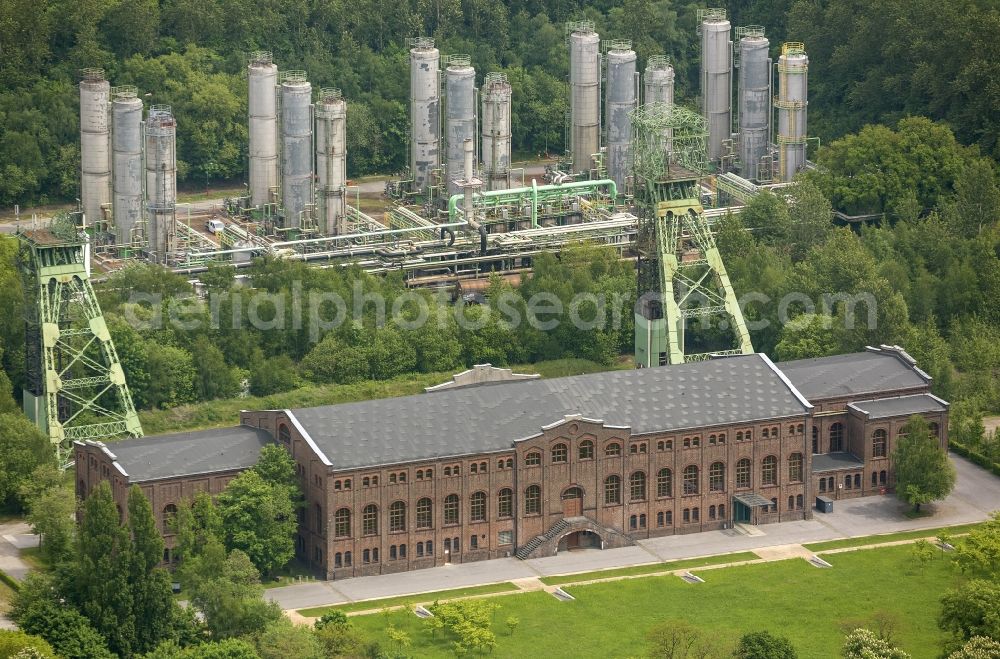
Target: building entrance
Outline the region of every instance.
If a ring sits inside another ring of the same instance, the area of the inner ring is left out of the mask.
[[[571,487],[564,492],[562,496],[563,514],[564,518],[577,517],[582,515],[582,499],[583,495],[582,490],[578,487]]]
[[[602,545],[600,536],[592,531],[586,530],[570,533],[561,539],[558,546],[558,551],[570,551],[582,549],[600,549]]]

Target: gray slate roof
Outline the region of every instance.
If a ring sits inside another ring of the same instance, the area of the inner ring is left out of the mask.
[[[128,475],[131,483],[173,477],[248,468],[256,464],[261,448],[272,441],[270,435],[266,431],[246,426],[231,427],[146,437],[106,444],[107,449],[116,456],[118,463]]]
[[[571,415],[600,420],[609,425],[631,427],[633,434],[675,430],[719,424],[742,423],[806,414],[809,408],[762,355],[748,355],[688,364],[454,389],[412,396],[292,410],[292,415],[336,468],[355,468],[509,449],[514,441],[536,435],[546,426]]]
[[[864,394],[876,395],[882,392],[929,385],[929,379],[918,370],[891,351],[869,351],[825,357],[782,362],[775,364],[805,397],[814,403],[819,399]]]
[[[901,416],[909,416],[914,414],[930,412],[942,412],[948,409],[948,405],[935,396],[927,394],[914,395],[874,400],[860,401],[850,404],[850,406],[866,414],[869,419],[877,419]]]
[[[847,452],[835,452],[826,454],[817,454],[812,456],[812,473],[819,473],[844,469],[856,469],[864,467],[864,463],[852,454]]]

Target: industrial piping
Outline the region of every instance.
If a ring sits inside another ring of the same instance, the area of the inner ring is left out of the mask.
[[[505,190],[489,191],[476,196],[472,199],[488,200],[515,202],[523,199],[526,195],[530,195],[531,205],[531,228],[538,228],[538,218],[537,213],[539,200],[561,195],[551,193],[557,193],[568,190],[575,190],[595,192],[603,188],[607,188],[610,198],[615,199],[617,195],[617,185],[612,179],[604,179],[593,181],[578,181],[555,185],[537,186],[536,180],[532,179],[532,186]],[[449,199],[449,222],[455,225],[459,202],[464,200],[464,194],[456,194]]]

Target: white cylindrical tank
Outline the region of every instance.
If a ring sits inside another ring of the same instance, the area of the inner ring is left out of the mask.
[[[114,90],[112,106],[113,202],[113,215],[116,245],[123,246],[131,244],[138,238],[137,229],[142,217],[142,181],[143,175],[142,152],[142,126],[143,102],[138,97],[136,87],[119,87]]]
[[[281,179],[282,201],[286,228],[301,228],[307,205],[314,201],[312,161],[312,128],[311,103],[312,89],[304,71],[288,71],[283,74],[280,85],[281,101]]]
[[[345,233],[346,208],[346,104],[339,89],[322,89],[315,113],[316,117],[316,170],[318,185],[317,193],[321,226],[324,233],[328,235],[337,235]]]
[[[81,202],[87,221],[93,223],[102,220],[102,206],[110,204],[112,178],[110,144],[109,117],[110,83],[104,78],[104,72],[100,69],[85,69],[80,86],[81,185]]]
[[[440,113],[439,68],[440,54],[431,38],[421,38],[413,40],[410,52],[411,137],[410,158],[410,169],[413,180],[413,191],[421,195],[427,196],[432,182],[432,171],[440,167]]]
[[[273,62],[270,52],[256,52],[251,55],[248,67],[249,159],[249,191],[251,204],[257,206],[275,201],[278,182],[278,158],[277,67]]]
[[[464,176],[464,142],[475,138],[476,121],[475,106],[475,70],[468,55],[453,55],[447,58],[448,65],[445,71],[447,159],[448,196],[462,193],[461,181]]]
[[[726,18],[725,9],[708,9],[704,11],[700,27],[702,32],[701,69],[703,115],[707,122],[709,131],[708,144],[708,156],[710,161],[718,161],[723,152],[722,143],[731,137],[732,129],[731,106],[731,91],[732,43],[730,39],[731,24]]]
[[[630,160],[631,124],[630,113],[636,108],[636,53],[631,48],[631,41],[612,42],[607,55],[606,119],[607,123],[607,169],[609,178],[613,179],[620,190],[624,190],[627,177],[631,168]]]
[[[644,104],[661,103],[672,105],[674,101],[674,87],[675,73],[666,56],[660,55],[653,55],[648,60],[644,75]]]
[[[482,134],[481,159],[487,190],[501,190],[510,188],[511,136],[511,86],[505,73],[490,73],[486,75],[482,96]]]
[[[791,181],[794,175],[806,165],[808,59],[802,43],[784,43],[778,63],[778,97],[775,102],[778,114],[777,144],[779,153],[778,177],[784,182]]]
[[[591,156],[599,152],[601,127],[600,122],[600,68],[599,36],[593,29],[593,22],[584,21],[570,25],[571,32],[569,41],[570,53],[570,107],[571,119],[570,152],[572,160],[572,172],[589,174],[593,165]]]
[[[165,263],[170,253],[174,250],[176,233],[176,124],[170,106],[154,105],[149,109],[145,129],[145,159],[147,207],[147,233],[148,249],[151,259],[160,263]]]
[[[740,57],[739,94],[740,159],[742,164],[742,177],[751,180],[757,180],[760,161],[767,154],[769,139],[770,107],[770,74],[769,41],[764,35],[764,29],[758,25],[740,29],[744,34],[739,42]]]

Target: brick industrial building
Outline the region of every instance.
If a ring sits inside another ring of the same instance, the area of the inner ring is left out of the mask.
[[[239,426],[103,444],[75,444],[78,493],[83,497],[101,480],[109,480],[123,509],[128,486],[138,482],[164,520],[200,490],[218,494],[230,479],[254,463],[262,445],[273,441],[285,446],[294,458],[305,497],[296,540],[298,555],[330,579],[394,572],[513,555],[523,558],[549,555],[566,548],[625,546],[642,538],[719,529],[738,523],[756,524],[810,518],[813,498],[824,494],[835,499],[882,493],[893,487],[891,455],[903,424],[914,414],[923,414],[946,446],[947,404],[929,393],[930,379],[901,348],[885,346],[860,353],[774,364],[763,355],[747,355],[665,367],[557,378],[450,387],[421,395],[303,409],[242,411]]]

